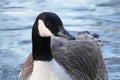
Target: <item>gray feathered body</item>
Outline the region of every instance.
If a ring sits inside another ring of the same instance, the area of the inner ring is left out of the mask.
[[[76,40],[72,40],[70,41],[62,38],[60,39],[53,39],[51,43],[51,47],[53,56],[57,62],[61,65],[72,78],[74,80],[107,80],[108,78],[107,70],[106,67],[105,63],[101,50],[101,44],[99,39],[94,37],[89,34],[85,33],[86,34],[80,34],[76,36]],[[27,59],[25,63],[22,68],[19,80],[26,80],[27,77],[32,73],[33,67],[33,62],[32,55],[30,55]]]
[[[62,66],[64,66],[64,67],[69,75],[74,79],[72,80],[107,80],[107,75],[106,66],[102,55],[100,46],[98,44],[91,41],[77,41],[71,42],[73,41],[69,41],[65,47],[61,47],[57,50],[53,51],[53,54],[56,61]]]

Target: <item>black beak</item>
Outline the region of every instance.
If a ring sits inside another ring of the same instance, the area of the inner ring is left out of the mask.
[[[71,40],[75,40],[75,37],[70,34],[62,27],[59,29],[59,31],[56,36],[63,37]]]

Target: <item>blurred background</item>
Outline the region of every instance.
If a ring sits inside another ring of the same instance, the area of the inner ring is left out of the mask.
[[[23,63],[31,51],[31,29],[37,15],[42,12],[47,11],[54,12],[58,14],[62,20],[66,29],[67,29],[71,34],[76,35],[77,32],[82,31],[89,31],[92,33],[98,33],[100,36],[101,41],[102,39],[104,45],[102,49],[104,58],[106,62],[108,68],[109,76],[109,80],[120,80],[120,0],[0,0],[0,80],[17,80],[18,74]]]

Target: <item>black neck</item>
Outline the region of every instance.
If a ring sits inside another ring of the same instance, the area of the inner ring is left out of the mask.
[[[33,45],[32,44],[33,48],[33,60],[37,60],[46,61],[51,61],[53,57],[51,52],[50,43],[50,39],[51,41],[50,37],[44,37],[36,36],[34,37],[33,35],[32,39],[33,37],[32,41]]]

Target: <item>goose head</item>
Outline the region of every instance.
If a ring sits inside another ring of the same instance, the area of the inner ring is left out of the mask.
[[[64,29],[63,24],[61,20],[55,13],[49,12],[44,12],[39,15],[38,16],[36,19],[36,20],[33,27],[33,32],[32,30],[33,34],[32,33],[33,37],[39,36],[42,37],[46,37],[55,36],[62,37],[72,40],[76,39],[71,35]]]
[[[50,37],[53,36],[63,37],[71,40],[72,40],[76,39],[71,35],[64,29],[63,24],[61,20],[55,13],[49,12],[44,12],[40,14],[37,16],[37,17],[33,26],[32,33],[32,46],[33,60],[39,60],[50,61],[53,57],[51,51],[50,44],[51,46],[50,41],[51,43],[50,39],[51,41]]]

